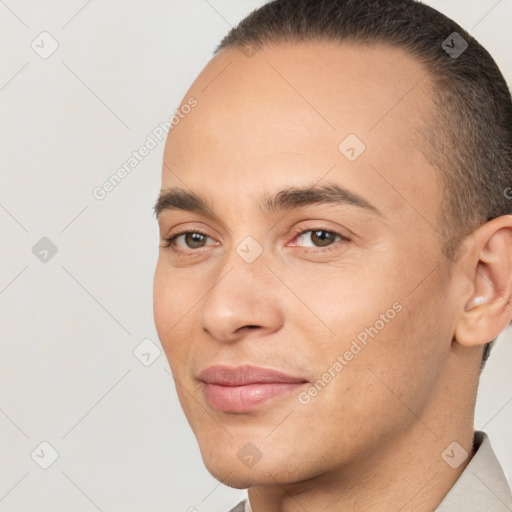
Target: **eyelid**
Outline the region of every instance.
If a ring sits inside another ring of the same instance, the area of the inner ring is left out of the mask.
[[[351,241],[351,238],[347,235],[335,229],[332,229],[325,226],[317,225],[316,226],[304,228],[305,227],[297,228],[292,234],[294,240],[299,237],[306,233],[311,232],[325,231],[326,232],[340,237],[342,241]],[[334,242],[328,246],[322,247],[315,248],[321,250],[326,248],[330,247],[337,242]],[[312,248],[311,246],[307,248]]]
[[[167,248],[172,247],[175,243],[177,239],[181,236],[189,234],[199,234],[207,238],[214,240],[211,236],[199,229],[190,228],[175,232],[171,232],[169,235],[162,239],[162,247]],[[204,249],[204,247],[197,249],[182,249],[184,248],[175,249],[176,252],[201,252],[201,249]],[[209,245],[216,245],[220,242],[214,241],[217,243]]]
[[[321,247],[313,246],[302,246],[294,244],[293,247],[302,247],[305,253],[313,252],[318,253],[323,253],[337,249],[341,242],[348,242],[352,240],[346,235],[334,229],[319,225],[315,225],[311,227],[300,227],[292,231],[292,241],[309,232],[314,233],[314,232],[323,231],[334,235],[340,239],[326,246]],[[161,247],[166,248],[170,248],[176,253],[191,256],[199,255],[206,251],[209,245],[217,245],[221,242],[216,241],[214,244],[208,244],[202,247],[194,249],[180,248],[175,245],[177,239],[182,236],[189,234],[199,234],[208,239],[215,240],[201,229],[193,228],[185,228],[176,232],[172,232],[166,237],[162,241]]]

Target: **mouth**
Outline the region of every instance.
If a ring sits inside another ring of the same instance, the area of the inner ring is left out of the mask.
[[[203,384],[203,392],[208,405],[213,408],[225,412],[248,412],[278,397],[290,396],[292,392],[309,383],[305,378],[289,375],[280,371],[271,369],[246,365],[236,367],[224,365],[215,365],[207,368],[200,373],[198,378]]]

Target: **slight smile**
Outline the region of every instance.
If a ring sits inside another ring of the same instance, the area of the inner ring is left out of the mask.
[[[309,383],[305,378],[292,376],[280,371],[271,369],[246,365],[236,367],[225,365],[213,365],[200,372],[198,379],[204,384],[203,391],[207,402],[209,406],[220,411],[238,413],[247,412],[279,396],[287,395]]]

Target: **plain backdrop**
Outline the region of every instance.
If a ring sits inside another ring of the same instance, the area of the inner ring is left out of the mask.
[[[246,494],[221,485],[204,468],[196,442],[179,406],[168,364],[157,340],[152,311],[152,281],[159,239],[152,208],[159,189],[163,142],[159,143],[102,201],[92,195],[145,141],[158,124],[168,119],[226,31],[264,1],[252,0],[192,0],[184,1],[102,0],[1,0],[0,5],[0,138],[1,142],[0,205],[0,511],[176,511],[225,512]],[[475,426],[488,432],[510,483],[512,479],[512,412],[512,340],[507,332],[496,346],[481,379]],[[512,84],[512,0],[452,0],[427,2],[458,21],[489,49]]]

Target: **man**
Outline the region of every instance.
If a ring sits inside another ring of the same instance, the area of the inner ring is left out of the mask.
[[[505,477],[485,434],[472,429],[479,375],[491,343],[511,321],[512,233],[509,192],[512,182],[512,101],[504,79],[489,54],[459,26],[428,6],[409,0],[275,0],[252,13],[226,36],[213,57],[191,86],[181,105],[193,98],[198,104],[169,133],[164,156],[161,193],[155,206],[162,241],[154,281],[154,320],[174,377],[180,402],[198,441],[204,463],[212,475],[228,486],[248,490],[248,497],[232,511],[274,512],[319,511],[512,511],[512,501]]]

